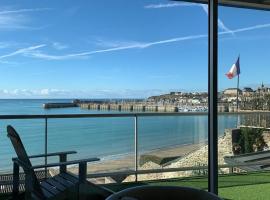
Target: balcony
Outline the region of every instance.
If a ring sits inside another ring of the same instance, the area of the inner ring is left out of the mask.
[[[91,134],[91,125],[98,124],[93,130],[100,129],[105,135],[110,131],[115,132],[115,128],[118,127],[118,131],[122,129],[127,132],[126,140],[122,138],[113,141],[116,149],[118,145],[122,145],[122,140],[131,146],[123,146],[124,156],[117,157],[88,164],[87,177],[92,182],[106,187],[116,192],[129,187],[144,185],[177,186],[185,186],[199,188],[204,190],[208,190],[208,168],[207,164],[197,163],[198,159],[191,161],[192,155],[207,155],[208,150],[206,141],[199,135],[191,140],[183,149],[176,145],[171,148],[162,143],[156,143],[159,149],[155,151],[151,149],[144,148],[155,144],[154,140],[144,144],[145,140],[152,138],[157,138],[161,136],[153,133],[156,128],[149,129],[148,123],[155,121],[164,121],[163,126],[166,125],[166,119],[175,120],[179,123],[179,120],[185,122],[187,118],[193,117],[197,117],[201,120],[207,119],[207,113],[204,112],[200,113],[126,113],[104,114],[69,114],[47,115],[1,115],[2,126],[9,124],[14,124],[22,134],[23,141],[27,144],[29,141],[33,143],[33,138],[38,144],[38,148],[30,148],[26,146],[30,151],[47,154],[52,152],[61,150],[78,151],[78,153],[72,152],[70,158],[82,158],[94,156],[101,156],[102,152],[96,151],[91,153],[91,146],[86,149],[79,148],[83,141],[76,141],[77,134],[75,130],[86,129],[84,139],[88,138]],[[230,199],[244,199],[248,196],[254,195],[254,191],[262,190],[270,185],[269,173],[266,168],[258,168],[258,165],[269,164],[267,160],[261,159],[255,162],[249,163],[232,162],[222,163],[218,166],[219,170],[219,187],[220,195]],[[11,170],[11,160],[7,154],[5,160],[7,164],[2,166],[1,185],[1,191],[3,198],[8,197],[12,189],[12,175],[8,175]],[[40,179],[58,174],[58,168],[38,170]],[[48,157],[36,161],[35,164],[47,164],[54,161]],[[236,113],[220,113],[219,117],[223,118],[240,115]],[[68,135],[69,139],[76,142],[61,145],[61,141],[65,141],[65,135]],[[153,134],[148,137],[144,138],[142,134],[148,126],[149,132]],[[76,175],[78,168],[71,166],[68,170]],[[24,191],[24,178],[21,174],[21,184],[20,191]],[[219,143],[225,136],[221,133],[226,130],[221,128]],[[176,139],[175,135],[165,135],[168,141],[173,138]],[[108,145],[107,139],[104,138],[99,142]],[[261,192],[261,198],[268,196],[267,192]],[[101,125],[106,122],[110,130],[106,129]],[[69,128],[75,127],[71,136],[69,130]],[[127,127],[121,127],[124,122],[130,125]],[[265,151],[257,154],[262,155],[268,153]],[[179,167],[175,167],[177,163],[182,163]],[[29,126],[36,131],[31,132]],[[254,172],[251,167],[257,167]],[[242,198],[236,198],[240,193]],[[188,164],[184,164],[187,157]],[[60,131],[62,136],[58,139]],[[83,146],[88,146],[86,141]],[[27,134],[33,134],[30,138]],[[180,137],[180,141],[186,138]],[[226,143],[231,148],[233,146]],[[165,145],[162,150],[161,145]],[[242,193],[240,192],[244,190],[248,190]],[[245,113],[242,117],[245,119]],[[8,140],[3,137],[2,140]],[[237,171],[232,169],[240,169]]]
[[[269,102],[260,105],[254,100],[246,110],[262,107],[263,112],[238,112],[239,75],[236,92],[237,98],[234,94],[220,107],[223,111],[229,102],[234,105],[231,110],[236,113],[219,113],[218,104],[219,90],[218,57],[218,38],[225,35],[245,32],[270,27],[269,23],[239,27],[233,30],[228,29],[218,17],[218,10],[219,6],[265,11],[270,9],[269,1],[244,0],[186,0],[187,2],[208,4],[208,11],[205,6],[199,5],[208,16],[208,35],[206,26],[200,30],[206,33],[187,32],[190,36],[184,36],[168,31],[169,35],[177,34],[174,38],[167,38],[157,30],[167,30],[161,16],[156,17],[163,22],[153,29],[157,34],[152,39],[153,34],[149,33],[141,42],[133,41],[108,42],[108,44],[94,44],[89,48],[82,45],[88,51],[76,51],[72,52],[58,51],[68,49],[68,45],[63,45],[43,38],[42,40],[52,44],[47,48],[44,42],[32,46],[14,50],[0,56],[0,64],[12,64],[9,59],[15,56],[22,56],[18,59],[19,63],[30,58],[48,61],[57,61],[74,58],[81,59],[83,85],[90,86],[88,73],[93,75],[94,83],[98,80],[110,79],[106,73],[104,77],[95,78],[100,75],[100,63],[95,63],[96,71],[85,70],[89,63],[84,60],[87,56],[98,54],[130,49],[139,50],[154,46],[193,39],[208,38],[208,44],[204,49],[208,54],[208,67],[205,63],[205,70],[198,68],[198,73],[191,68],[204,62],[192,63],[190,71],[177,68],[181,64],[186,67],[196,56],[200,57],[203,51],[187,50],[185,45],[180,54],[190,52],[190,57],[183,55],[181,59],[187,58],[186,63],[173,63],[170,74],[164,82],[158,82],[160,87],[173,75],[177,73],[188,77],[185,84],[189,86],[196,78],[198,89],[201,83],[199,79],[205,71],[205,87],[207,91],[203,102],[208,105],[208,112],[184,113],[164,113],[153,107],[154,112],[148,113],[144,112],[138,113],[133,111],[128,113],[119,112],[88,114],[0,115],[1,131],[5,130],[8,124],[13,125],[20,133],[29,154],[45,154],[44,159],[34,159],[34,164],[48,164],[57,160],[46,155],[52,152],[69,151],[69,159],[91,157],[97,157],[102,160],[89,163],[86,167],[87,171],[86,178],[95,184],[105,186],[114,191],[119,191],[125,188],[142,185],[188,186],[201,189],[228,199],[269,199],[268,189],[270,185],[269,168],[269,146],[270,142],[269,119]],[[0,146],[4,147],[0,153],[1,160],[0,165],[0,189],[3,199],[9,198],[12,187],[12,159],[15,155],[6,137],[3,131],[0,137]],[[19,19],[17,13],[55,10],[45,6],[41,8],[0,11],[0,15],[10,14],[17,20],[10,20],[9,16],[5,18],[10,22],[15,22],[14,27],[4,22],[1,26],[11,29],[28,29],[27,22]],[[148,64],[162,68],[161,63],[167,66],[169,62],[164,62],[165,51],[171,62],[172,55],[178,57],[177,48],[173,47],[167,53],[168,49],[155,51],[156,55],[151,52],[146,60],[145,52],[137,54]],[[123,20],[117,9],[115,15],[92,17],[93,30],[105,30],[109,27],[116,30],[128,20],[116,24],[117,29],[112,25],[99,26],[111,18]],[[124,54],[120,57],[101,58],[101,64],[105,65],[111,64],[115,66],[126,65],[138,69],[130,64],[134,61]],[[52,167],[45,167],[37,171],[37,176],[40,180],[60,174],[61,168]],[[140,5],[139,10],[153,8],[144,19],[150,19],[154,16],[152,10],[180,5],[166,3],[158,5]],[[17,80],[17,86],[25,81],[22,74],[14,79],[14,75],[20,75],[19,70],[11,73],[11,78],[4,82],[11,83]],[[134,29],[130,29],[130,38],[137,34],[136,28],[141,30],[141,21],[135,21],[139,15],[129,16],[133,24],[140,25]],[[70,34],[66,41],[73,40],[78,23],[77,22],[73,33],[59,26],[65,33],[59,36]],[[72,6],[61,19],[66,22],[68,17],[73,15],[78,9]],[[120,77],[108,82],[118,82],[119,78],[127,75],[117,68],[113,73]],[[21,89],[26,95],[48,93],[47,90],[39,92]],[[25,175],[20,173],[20,192],[24,191]],[[260,48],[259,54],[267,53],[267,38],[260,44],[266,49]],[[245,64],[254,62],[253,52],[246,54],[247,60]],[[126,81],[139,82],[137,76],[128,74]],[[72,80],[75,69],[70,71],[63,79]],[[78,167],[72,166],[67,170],[78,176]],[[250,12],[246,22],[255,20],[254,16],[259,15]],[[12,92],[3,89],[3,95],[17,94],[17,89]],[[177,22],[181,21],[176,14],[166,16],[170,20],[175,17]],[[57,73],[52,73],[57,80],[64,70],[60,69]],[[151,63],[153,57],[160,57],[162,62]],[[139,87],[144,88],[150,81],[146,78]],[[246,80],[253,76],[253,68],[249,65],[250,75]],[[249,101],[252,91],[248,91],[246,101]],[[197,23],[197,27],[191,27],[192,31],[196,31],[201,24]],[[172,81],[173,86],[184,84],[176,81]],[[80,29],[88,28],[88,23],[82,24]],[[91,47],[101,45],[101,49],[92,50]],[[190,99],[192,104],[198,103],[199,99]],[[241,44],[243,51],[252,49]],[[128,58],[126,63],[117,62],[123,58]],[[102,18],[102,23],[94,23],[97,18]],[[47,84],[47,76],[42,76],[43,81]],[[2,46],[16,46],[13,42]],[[123,32],[132,27],[124,26]],[[181,31],[186,30],[186,27],[179,27]],[[117,32],[107,34],[118,36]],[[64,64],[78,64],[69,61]],[[263,20],[267,19],[267,15],[262,15]],[[153,78],[161,78],[160,73]],[[145,66],[137,63],[143,70]],[[120,82],[121,87],[127,82]],[[206,54],[203,61],[207,62]],[[40,73],[37,69],[35,76]],[[178,96],[180,91],[173,94]],[[221,25],[221,32],[217,31]],[[18,46],[28,44],[24,42]],[[30,85],[37,84],[30,81]],[[69,191],[73,195],[77,192]],[[100,8],[107,7],[101,4]],[[58,92],[65,93],[63,89]],[[235,128],[238,130],[225,130]],[[112,85],[108,84],[109,90]],[[233,14],[228,11],[228,15]],[[72,84],[68,87],[73,88]]]

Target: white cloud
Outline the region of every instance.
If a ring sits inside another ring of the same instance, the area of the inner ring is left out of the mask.
[[[162,75],[149,75],[148,78],[151,79],[168,79],[179,78],[179,76],[177,75],[172,75],[166,74],[168,75],[164,74]]]
[[[0,59],[5,59],[3,58],[11,57],[17,55],[24,55],[32,51],[43,47],[47,45],[44,44],[40,44],[42,45],[31,46],[26,48],[19,49],[11,53],[0,56]]]
[[[233,33],[245,32],[248,31],[260,29],[264,28],[268,28],[270,27],[270,23],[266,24],[260,24],[248,27],[242,28],[231,30]],[[227,31],[224,31],[219,33],[221,35],[228,34],[228,33]]]
[[[105,49],[97,50],[93,51],[89,51],[78,53],[69,54],[63,55],[53,55],[45,53],[43,53],[39,51],[28,51],[23,53],[23,55],[35,58],[43,59],[48,60],[62,60],[78,58],[84,58],[91,55],[109,52],[113,52],[118,51],[132,49],[142,49],[157,45],[182,41],[196,39],[207,37],[207,35],[192,35],[194,36],[179,37],[166,40],[163,40],[145,43],[139,43],[131,45]],[[3,57],[7,57],[7,55],[3,55],[5,56],[0,56],[0,60]]]
[[[41,95],[49,95],[50,91],[49,89],[42,89],[40,92]]]
[[[227,32],[231,32],[229,33],[234,34],[234,32],[225,25],[223,21],[219,18],[218,19],[218,25],[220,29],[226,31]],[[203,4],[199,4],[207,15],[208,15],[208,5]]]
[[[8,43],[4,42],[0,42],[0,49],[8,48],[10,45]]]
[[[0,56],[0,60],[9,57],[17,55],[21,55],[40,59],[49,60],[62,60],[80,58],[85,58],[88,56],[96,54],[126,50],[131,49],[142,49],[150,47],[157,45],[174,43],[184,41],[197,39],[206,38],[208,37],[208,34],[203,34],[199,35],[193,35],[181,37],[178,37],[169,39],[150,42],[137,43],[132,45],[124,46],[117,47],[91,51],[82,52],[78,53],[74,53],[62,55],[52,55],[45,53],[42,52],[37,50],[47,45],[43,44],[34,46],[17,50],[17,51],[4,55]],[[270,23],[266,24],[262,24],[243,28],[236,29],[228,31],[223,31],[218,33],[219,35],[223,35],[227,34],[244,32],[254,30],[265,28],[270,28]]]
[[[185,3],[180,2],[176,3],[160,4],[153,4],[145,6],[145,8],[150,9],[157,9],[164,8],[181,7],[201,7],[206,14],[208,15],[208,5],[204,4],[192,3]],[[224,23],[219,17],[218,20],[218,25],[221,30],[227,31],[233,33]]]
[[[4,49],[18,46],[20,45],[16,42],[8,41],[3,41],[1,42],[0,43],[0,49]]]
[[[189,3],[177,2],[179,3],[175,3],[159,4],[153,4],[147,5],[143,8],[152,9],[166,8],[177,7],[186,7],[198,5],[194,3]]]
[[[0,60],[1,65],[2,64],[11,65],[18,65],[19,63],[11,61]],[[20,62],[20,64],[21,64],[21,63]]]
[[[11,90],[3,89],[4,90],[0,90],[0,98],[53,98],[66,97],[70,96],[71,92],[67,90],[53,89],[43,89],[37,90],[39,89],[34,90],[26,89],[15,89]]]
[[[52,10],[51,8],[33,8],[29,9],[25,9],[9,10],[1,10],[0,8],[0,15],[4,15],[18,13],[33,12],[41,11]]]
[[[53,48],[58,49],[56,50],[61,50],[69,48],[68,47],[68,45],[62,44],[58,42],[53,42],[52,44]]]
[[[137,41],[131,41],[115,40],[110,40],[98,38],[97,40],[96,38],[94,44],[99,47],[104,48],[116,48],[126,46],[144,46],[145,44],[146,43],[142,43]],[[92,40],[91,43],[93,43]]]
[[[150,43],[144,43],[146,44],[141,44],[126,46],[117,47],[113,48],[104,49],[92,51],[83,52],[79,53],[68,54],[64,55],[52,55],[40,52],[41,51],[28,51],[26,55],[31,57],[43,59],[48,60],[62,60],[76,58],[84,58],[91,55],[101,53],[117,51],[129,49],[141,48],[145,48],[150,46],[154,44]],[[0,58],[1,60],[1,55]]]
[[[16,89],[10,90],[4,89],[0,90],[0,98],[146,98],[153,95],[158,95],[162,93],[166,93],[170,91],[170,90],[151,89],[143,90],[120,89],[118,90],[103,89],[83,90],[73,90],[53,89],[46,88],[42,89],[37,89],[33,90],[27,89]]]
[[[34,28],[27,25],[31,20],[31,18],[30,17],[26,15],[26,13],[33,12],[38,12],[42,11],[51,10],[50,8],[39,8],[25,9],[9,10],[5,10],[0,8],[0,29],[4,30],[23,29],[39,29],[43,27]]]
[[[0,15],[0,29],[16,29],[23,28],[24,26],[25,19],[24,16],[12,15]]]

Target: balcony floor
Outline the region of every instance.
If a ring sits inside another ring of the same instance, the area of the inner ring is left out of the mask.
[[[270,193],[270,172],[255,172],[253,173],[244,174],[224,175],[219,175],[219,196],[223,197],[226,200],[245,200],[247,199],[252,200],[269,199]],[[114,191],[119,191],[123,189],[135,186],[142,185],[146,185],[179,186],[185,186],[198,188],[203,189],[207,189],[207,177],[192,177],[188,178],[180,178],[167,180],[149,181],[140,182],[136,183],[132,183],[112,184],[106,185],[106,187]],[[0,196],[0,200],[7,199],[10,195],[4,195]]]
[[[252,200],[269,199],[270,193],[270,172],[255,172],[253,173],[244,174],[224,175],[219,175],[219,196],[223,197],[226,200],[245,200],[247,199]],[[164,185],[173,186],[185,186],[198,188],[203,189],[207,189],[207,177],[194,177],[190,178],[183,178],[167,180],[152,181],[136,183],[126,183],[119,185],[113,184],[108,187],[114,191],[118,191],[130,187],[138,185],[159,185],[166,186]]]

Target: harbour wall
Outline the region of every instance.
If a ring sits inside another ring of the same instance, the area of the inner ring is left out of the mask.
[[[178,107],[170,105],[166,105],[162,106],[156,105],[138,104],[106,104],[86,103],[81,103],[80,106],[82,109],[97,110],[108,110],[127,111],[133,111],[138,112],[136,111],[149,112],[178,112]]]
[[[200,112],[200,110],[192,110],[192,108],[196,107],[196,105],[190,106],[187,105],[182,107],[186,108],[190,108],[188,109],[184,109],[178,106],[174,105],[167,104],[163,105],[158,105],[145,102],[121,102],[99,101],[98,100],[94,101],[89,101],[73,100],[72,102],[68,103],[44,103],[43,106],[44,109],[61,108],[75,107],[79,107],[83,109],[96,110],[106,110],[125,111],[146,112],[182,112],[195,111]],[[218,105],[218,112],[221,113],[237,113],[246,112],[248,111],[238,110],[237,111],[237,107],[233,105]],[[203,110],[206,111],[208,110]]]

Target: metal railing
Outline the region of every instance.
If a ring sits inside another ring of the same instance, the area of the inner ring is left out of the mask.
[[[48,119],[57,119],[80,118],[113,118],[130,117],[134,117],[134,170],[125,170],[114,172],[88,174],[88,178],[93,178],[124,174],[127,175],[135,175],[135,181],[138,181],[138,174],[157,173],[169,172],[186,171],[193,170],[208,169],[208,166],[198,166],[175,168],[164,168],[160,169],[140,170],[138,168],[138,117],[147,117],[170,116],[207,116],[208,112],[201,112],[169,113],[153,113],[155,112],[148,113],[143,112],[139,113],[118,113],[96,114],[60,114],[38,115],[0,115],[0,120],[7,120],[30,119],[44,119],[44,154],[48,154]],[[221,165],[217,168],[228,168],[245,166],[258,165],[259,164],[241,164],[237,165]],[[45,164],[48,164],[47,156],[45,156],[44,161]],[[228,113],[219,113],[219,114],[223,115],[227,115]],[[230,113],[228,114],[238,114],[236,113]]]
[[[114,118],[129,117],[133,117],[134,119],[134,167],[135,181],[139,180],[138,179],[138,173],[136,172],[139,172],[138,167],[138,117],[148,117],[169,116],[205,116],[209,113],[205,112],[200,112],[170,113],[164,113],[162,112],[158,113],[150,112],[152,113],[145,112],[137,113],[131,112],[133,113],[118,113],[96,114],[64,114],[32,115],[0,115],[0,120],[9,120],[30,119],[44,119],[44,154],[48,154],[48,119],[58,119],[79,118]],[[48,165],[48,160],[46,155],[44,158],[44,163]]]

